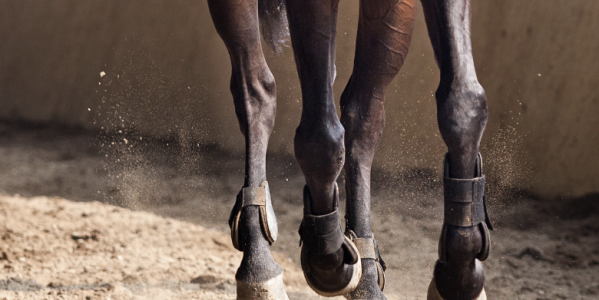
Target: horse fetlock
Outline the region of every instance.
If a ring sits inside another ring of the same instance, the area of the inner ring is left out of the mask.
[[[257,187],[245,187],[238,193],[236,201],[229,218],[229,225],[231,229],[231,236],[234,247],[241,251],[245,251],[244,247],[255,239],[261,232],[270,245],[276,241],[278,233],[278,226],[271,199],[268,182],[264,181]]]
[[[241,251],[245,252],[251,250],[253,246],[257,244],[263,240],[267,241],[266,237],[265,237],[263,232],[259,214],[260,214],[258,207],[246,207],[241,213],[239,221],[238,229],[239,233],[238,241],[239,245]]]
[[[461,227],[444,224],[440,242],[440,257],[435,266],[433,283],[431,283],[432,288],[429,288],[429,299],[441,300],[444,299],[478,299],[482,292],[484,284],[484,274],[482,265],[478,258],[483,248],[483,234],[480,229],[479,225],[467,227]],[[437,295],[437,298],[430,295]]]
[[[272,206],[268,184],[265,180],[259,187],[247,187],[243,188],[238,195],[229,219],[229,224],[231,228],[231,236],[234,247],[244,253],[243,258],[240,266],[237,272],[236,277],[239,283],[255,284],[264,283],[274,278],[282,273],[282,269],[274,260],[270,251],[270,246],[276,239],[278,231],[276,220]],[[243,284],[238,284],[238,288],[243,287]]]
[[[243,208],[240,215],[237,227],[238,235],[238,247],[243,253],[243,258],[236,274],[236,279],[238,283],[238,296],[241,288],[241,290],[252,290],[243,287],[249,287],[264,286],[269,288],[264,291],[264,295],[269,295],[273,293],[280,294],[279,290],[283,289],[282,285],[277,282],[281,280],[275,279],[282,275],[282,268],[275,262],[270,250],[271,241],[268,240],[262,220],[260,206],[251,205]],[[272,299],[270,298],[251,298],[257,295],[252,295],[249,299]],[[283,299],[281,298],[272,298],[275,299]],[[248,293],[243,292],[244,295]]]
[[[239,219],[238,232],[239,249],[243,252],[243,258],[236,275],[236,279],[247,282],[261,282],[273,278],[282,273],[282,269],[273,259],[270,249],[270,243],[265,236],[261,222],[260,209],[258,206],[249,206],[244,208]]]
[[[236,273],[235,277],[237,281],[249,283],[254,283],[265,282],[282,274],[282,269],[279,264],[275,262],[269,250],[264,249],[261,251],[247,251],[245,252],[241,263]]]
[[[444,225],[441,241],[444,245],[444,256],[441,260],[450,264],[462,265],[471,263],[483,249],[483,235],[478,225],[470,227],[459,227],[451,225]]]
[[[465,267],[464,265],[460,267],[447,263],[437,262],[435,268],[433,281],[436,292],[440,297],[438,298],[430,298],[431,294],[429,289],[429,299],[441,300],[444,299],[485,299],[480,297],[484,294],[484,273],[481,262],[475,259]]]

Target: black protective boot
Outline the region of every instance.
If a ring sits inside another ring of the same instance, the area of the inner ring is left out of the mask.
[[[356,288],[361,276],[361,263],[358,250],[350,237],[344,235],[341,229],[338,207],[338,188],[335,183],[334,205],[335,211],[324,215],[312,215],[311,210],[311,197],[307,185],[304,189],[304,217],[300,226],[299,233],[301,238],[300,245],[302,245],[301,254],[301,264],[305,279],[311,288],[320,295],[330,297],[348,294]],[[331,267],[326,264],[340,259],[344,261],[339,267]]]
[[[488,258],[491,243],[489,230],[494,229],[488,217],[484,196],[485,182],[485,177],[482,173],[482,156],[478,155],[476,166],[476,177],[471,179],[464,179],[450,178],[448,153],[444,161],[444,219],[442,231],[439,243],[439,258],[435,267],[435,275],[428,289],[428,300],[483,300],[487,298],[484,289],[484,275],[481,262]],[[452,264],[457,260],[461,260],[465,258],[453,258],[448,255],[448,247],[456,252],[472,258],[469,262],[465,262],[466,267],[460,268]],[[438,278],[446,275],[452,267],[455,272],[453,279],[460,283],[447,287],[446,282],[437,282]],[[454,250],[461,248],[476,248],[475,244],[480,244],[482,239],[482,244],[478,253],[467,253],[468,249],[462,252]]]

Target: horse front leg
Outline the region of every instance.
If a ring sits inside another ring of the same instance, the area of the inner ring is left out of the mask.
[[[422,0],[427,25],[441,74],[440,84],[436,93],[439,129],[448,149],[444,165],[444,195],[445,217],[439,247],[439,258],[435,267],[433,280],[429,288],[428,299],[486,299],[484,288],[484,276],[481,261],[486,259],[490,245],[489,230],[490,225],[486,212],[484,201],[484,177],[482,173],[482,159],[479,153],[479,145],[487,120],[487,103],[484,91],[477,79],[473,62],[470,35],[470,0]]]
[[[344,130],[338,118],[333,97],[333,83],[335,75],[335,67],[334,63],[337,9],[338,0],[287,0],[287,5],[290,31],[303,98],[301,122],[296,131],[294,142],[295,154],[306,180],[304,191],[304,216],[300,229],[302,245],[301,256],[301,263],[305,278],[312,289],[322,296],[346,295],[355,288],[361,275],[361,266],[355,245],[341,230],[338,209],[338,191],[336,180],[344,164]]]
[[[266,63],[260,41],[257,0],[208,0],[212,18],[219,34],[225,43],[230,56],[232,71],[230,86],[241,131],[245,138],[246,153],[245,178],[244,186],[238,195],[237,200],[230,217],[229,223],[231,227],[233,244],[238,250],[243,251],[243,259],[236,273],[237,287],[237,299],[288,299],[283,286],[281,267],[274,260],[270,251],[270,245],[276,238],[277,230],[266,177],[266,155],[268,140],[275,122],[276,100],[275,80]]]
[[[378,252],[378,247],[372,235],[370,224],[370,183],[371,167],[375,152],[380,140],[385,120],[384,102],[387,88],[401,68],[407,55],[413,31],[416,12],[416,0],[361,0],[360,5],[360,13],[353,73],[341,97],[342,116],[341,121],[345,129],[346,161],[345,165],[347,200],[347,229],[356,235],[355,242],[360,251],[363,274],[358,287],[349,295],[349,299],[386,299],[382,292],[385,284],[384,264]]]

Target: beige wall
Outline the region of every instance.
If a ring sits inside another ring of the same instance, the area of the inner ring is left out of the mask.
[[[239,133],[228,88],[230,69],[227,53],[211,22],[205,1],[154,1],[142,0],[116,1],[69,0],[39,1],[8,0],[0,2],[0,118],[65,123],[93,128],[126,129],[159,136],[171,135],[189,142],[217,143],[232,151],[243,151],[243,142]],[[553,0],[505,1],[473,0],[473,37],[474,55],[480,80],[486,90],[489,101],[490,118],[483,144],[487,173],[502,185],[529,188],[540,196],[578,195],[599,190],[599,30],[599,2],[582,0],[562,1]],[[444,147],[436,126],[434,94],[438,81],[438,73],[420,9],[409,57],[400,74],[390,87],[386,102],[387,124],[375,164],[395,173],[414,167],[431,167],[439,171]],[[292,136],[301,112],[300,93],[290,48],[280,56],[268,55],[268,60],[277,80],[279,97],[276,128],[271,140],[271,151],[292,152]],[[343,0],[339,18],[336,92],[338,97],[351,71],[356,26],[357,2]]]

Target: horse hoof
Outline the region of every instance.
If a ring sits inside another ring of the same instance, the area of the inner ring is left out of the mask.
[[[344,296],[349,300],[385,300],[387,299],[382,292],[379,278],[380,274],[378,267],[376,265],[376,261],[372,259],[361,259],[362,267],[362,276],[360,280],[358,285],[355,290]]]
[[[289,300],[289,299],[284,289],[284,286],[282,274],[279,275],[266,281],[257,283],[250,283],[242,281],[237,280],[237,300]]]
[[[434,278],[433,279],[430,284],[428,290],[427,300],[452,300],[450,299],[444,299],[439,293],[436,286]],[[483,289],[477,298],[473,299],[474,300],[485,300],[487,299],[486,294],[484,288]]]

